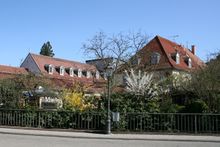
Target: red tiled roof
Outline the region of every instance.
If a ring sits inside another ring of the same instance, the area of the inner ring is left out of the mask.
[[[194,69],[202,68],[205,65],[201,59],[195,55],[188,49],[176,43],[162,37],[158,36],[156,36],[156,37],[160,43],[165,52],[167,57],[168,57],[170,63],[174,68],[186,70],[190,70],[190,69],[184,61],[184,57],[188,56],[189,57],[190,57],[192,61],[192,65]],[[176,62],[171,58],[171,54],[175,53],[177,51],[180,55],[180,64],[176,64]]]
[[[28,73],[26,69],[24,68],[14,67],[2,65],[0,65],[0,73],[9,74],[27,74]]]
[[[97,71],[96,67],[92,65],[84,63],[76,62],[77,61],[72,61],[56,58],[40,55],[33,54],[31,53],[30,55],[37,65],[41,73],[45,76],[49,78],[59,87],[71,87],[71,85],[77,82],[83,83],[85,86],[89,86],[91,91],[100,91],[100,89],[103,90],[103,84],[99,82],[105,82],[100,76],[100,79],[95,79],[97,78],[93,77],[88,78],[82,75],[82,77],[73,76],[72,78],[65,70],[63,77],[60,73],[58,71],[54,70],[53,74],[49,74],[46,68],[45,69],[45,65],[52,65],[56,68],[57,67],[63,66],[65,68],[81,69],[83,71],[90,71],[94,72]],[[101,88],[100,88],[96,86],[101,85]]]
[[[173,68],[186,71],[189,71],[201,68],[205,66],[205,63],[195,55],[188,49],[180,45],[165,38],[158,36],[157,36],[151,40],[146,46],[142,48],[142,49],[138,52],[142,54],[148,52],[145,50],[149,50],[154,51],[155,47],[159,48],[158,47],[158,45],[156,46],[155,44],[159,44],[161,50],[163,54],[164,54],[167,61],[167,63],[162,63],[157,66],[156,69]],[[175,60],[173,60],[171,55],[176,53],[177,51],[180,55],[180,63],[178,64],[176,64]],[[191,58],[192,62],[192,68],[189,68],[187,64],[184,60],[185,57],[187,57]],[[149,62],[149,60],[145,60],[145,62]],[[141,63],[144,64],[146,63]]]
[[[72,61],[56,58],[40,55],[32,54],[30,54],[33,59],[37,65],[41,72],[42,73],[44,74],[48,74],[47,70],[45,69],[45,65],[50,65],[50,64],[54,66],[54,67],[58,67],[63,66],[65,68],[70,68],[72,67],[74,69],[81,69],[83,71],[91,71],[95,72],[97,70],[95,66],[87,64],[74,61]],[[54,76],[59,76],[60,78],[60,74],[59,73],[54,71],[53,76],[56,77]],[[64,76],[65,78],[65,76],[69,77],[69,76],[65,71]]]
[[[17,75],[23,74],[27,74],[28,73],[26,69],[24,68],[11,67],[11,66],[0,65],[0,79],[11,78],[12,78]]]

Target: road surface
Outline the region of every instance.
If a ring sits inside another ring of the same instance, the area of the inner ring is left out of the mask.
[[[220,147],[220,143],[218,142],[208,142],[188,141],[159,141],[153,140],[155,141],[147,140],[124,140],[104,139],[86,139],[80,138],[82,139],[76,138],[56,137],[41,136],[25,135],[4,134],[0,134],[0,147],[75,147],[126,147]]]

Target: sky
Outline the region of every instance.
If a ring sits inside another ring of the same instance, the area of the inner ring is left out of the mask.
[[[206,60],[209,54],[220,50],[220,0],[0,0],[0,65],[19,66],[29,52],[38,54],[44,42],[50,41],[52,45],[55,57],[82,62],[90,58],[83,53],[82,44],[93,37],[97,32],[102,31],[110,35],[122,32],[136,31],[140,30],[147,34],[152,38],[156,35],[158,35],[186,46],[196,45],[196,53],[202,60]],[[179,37],[172,37],[177,35]]]

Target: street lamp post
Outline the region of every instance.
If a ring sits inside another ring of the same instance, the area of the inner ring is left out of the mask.
[[[110,134],[111,134],[111,117],[110,102],[110,85],[113,69],[113,67],[109,65],[106,70],[106,74],[108,83],[108,96],[107,111],[107,132],[105,133]]]

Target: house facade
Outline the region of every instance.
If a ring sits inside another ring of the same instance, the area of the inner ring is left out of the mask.
[[[195,45],[192,45],[190,50],[182,45],[176,43],[165,38],[158,36],[156,36],[150,41],[141,49],[133,56],[130,58],[129,62],[125,66],[121,68],[115,77],[116,77],[117,84],[122,86],[125,85],[124,76],[125,76],[124,71],[132,68],[136,71],[140,70],[144,72],[148,72],[153,73],[153,75],[154,79],[159,80],[172,76],[176,79],[178,80],[178,76],[181,79],[190,79],[191,77],[191,72],[204,68],[206,66],[204,62],[197,56],[196,55],[196,49]]]
[[[167,39],[159,36],[156,36],[145,46],[135,54],[134,59],[138,60],[138,62],[133,62],[136,64],[132,64],[135,66],[142,69],[149,70],[165,70],[170,69],[174,71],[180,71],[189,72],[197,70],[203,68],[205,65],[203,61],[200,58],[196,56],[196,48],[193,44],[191,48],[192,49],[185,48],[185,47]]]
[[[87,87],[88,92],[95,93],[100,93],[102,90],[103,83],[104,81],[99,72],[96,68],[95,66],[84,63],[56,58],[40,55],[29,53],[23,62],[20,67],[23,68],[36,75],[42,75],[43,77],[51,79],[58,87],[69,87],[73,85],[75,83],[81,83]]]
[[[114,58],[106,58],[104,63],[102,59],[88,60],[84,63],[57,58],[40,55],[29,53],[21,65],[20,68],[1,65],[0,68],[0,78],[6,78],[14,76],[18,74],[25,74],[32,73],[47,78],[51,79],[58,87],[70,87],[75,83],[79,82],[86,85],[88,93],[104,93],[106,85],[105,74],[105,69],[108,62],[114,62]],[[137,71],[138,70],[152,72],[155,78],[160,79],[173,75],[175,77],[182,76],[189,77],[191,72],[198,70],[204,67],[205,65],[201,59],[196,56],[196,48],[194,45],[189,49],[181,45],[160,36],[156,36],[150,41],[128,61],[129,66],[125,66],[121,65],[119,70],[115,76],[117,85],[124,85],[124,70],[127,69],[132,68]]]

